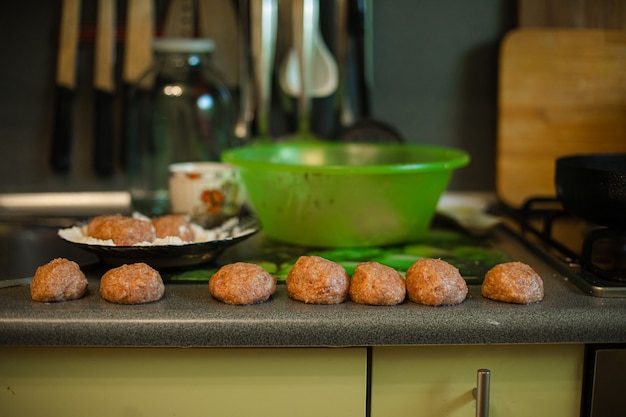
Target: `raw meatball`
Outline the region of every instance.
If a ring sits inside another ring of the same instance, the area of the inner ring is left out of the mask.
[[[30,284],[30,291],[32,300],[42,302],[49,302],[73,300],[81,298],[87,292],[88,282],[84,274],[77,263],[64,258],[56,258],[44,265],[38,267]]]
[[[541,278],[529,265],[519,262],[507,262],[495,266],[486,273],[481,289],[481,293],[485,297],[493,300],[511,303],[525,304],[542,301],[544,294],[543,282]]]
[[[134,264],[127,264],[110,270],[101,277],[100,288],[100,293],[101,297],[110,302],[121,304],[139,304],[153,302],[161,299],[164,294],[164,286],[160,273],[144,263],[136,263]]]
[[[406,283],[408,296],[410,300],[416,303],[435,306],[444,305],[453,305],[462,303],[466,298],[468,290],[467,285],[456,267],[442,260],[425,258],[417,261],[406,270]]]
[[[98,216],[92,219],[87,226],[87,234],[92,237],[103,240],[107,240],[111,239],[117,246],[130,246],[142,242],[152,242],[156,236],[151,222],[120,215],[106,215],[104,216]]]
[[[155,231],[156,238],[165,238],[171,236],[178,237],[185,242],[193,242],[195,239],[194,233],[189,223],[184,215],[166,215],[152,220]]]
[[[358,264],[352,276],[349,291],[350,297],[353,301],[361,304],[380,305],[395,305],[403,302],[406,295],[406,284],[404,278],[394,269],[388,266],[375,262],[364,262]]]
[[[258,265],[240,262],[223,266],[209,279],[209,290],[212,296],[221,301],[228,304],[239,305],[246,305],[264,302],[276,291],[276,282],[275,278]]]
[[[338,304],[344,302],[347,298],[349,291],[350,280],[349,276],[343,267],[338,264],[318,256],[301,256],[291,268],[286,279],[286,286],[289,297],[296,300],[312,304]]]

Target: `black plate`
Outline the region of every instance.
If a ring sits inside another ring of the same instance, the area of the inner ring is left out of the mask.
[[[213,260],[229,247],[245,240],[259,231],[257,220],[245,219],[246,226],[244,232],[234,237],[217,240],[177,245],[131,246],[112,246],[88,244],[73,242],[63,239],[68,243],[98,256],[104,263],[115,266],[131,263],[143,262],[155,268],[164,268],[185,267],[207,263]],[[240,220],[240,224],[245,223]]]

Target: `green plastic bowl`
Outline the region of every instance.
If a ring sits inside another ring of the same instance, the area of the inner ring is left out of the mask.
[[[249,205],[259,220],[267,237],[294,244],[312,247],[360,247],[386,245],[408,242],[417,239],[427,231],[435,212],[438,201],[448,184],[454,169],[464,166],[469,162],[468,154],[460,150],[447,148],[397,144],[355,144],[315,142],[311,143],[296,142],[245,146],[227,151],[222,156],[223,161],[236,166],[247,195]]]

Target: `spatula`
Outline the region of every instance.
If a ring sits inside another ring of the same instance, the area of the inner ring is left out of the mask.
[[[305,23],[311,27],[306,29],[310,32],[310,52],[310,60],[307,71],[310,71],[311,80],[310,91],[310,97],[326,97],[332,94],[336,91],[339,81],[339,77],[337,63],[325,43],[320,32],[319,23],[319,0],[315,0],[309,3],[305,1],[306,9],[306,14],[310,13],[310,22]],[[294,30],[294,45],[288,53],[280,68],[280,84],[282,89],[289,95],[293,97],[298,97],[301,93],[301,72],[299,68],[298,48],[296,44],[296,30]],[[293,2],[292,7],[297,8],[297,2]],[[294,21],[294,27],[297,27],[295,20]]]

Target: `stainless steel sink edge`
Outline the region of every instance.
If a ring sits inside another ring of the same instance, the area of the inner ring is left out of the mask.
[[[131,201],[129,193],[125,191],[108,191],[104,192],[56,192],[34,193],[20,193],[0,194],[0,216],[74,216],[88,216],[109,213],[127,213],[131,211]]]

